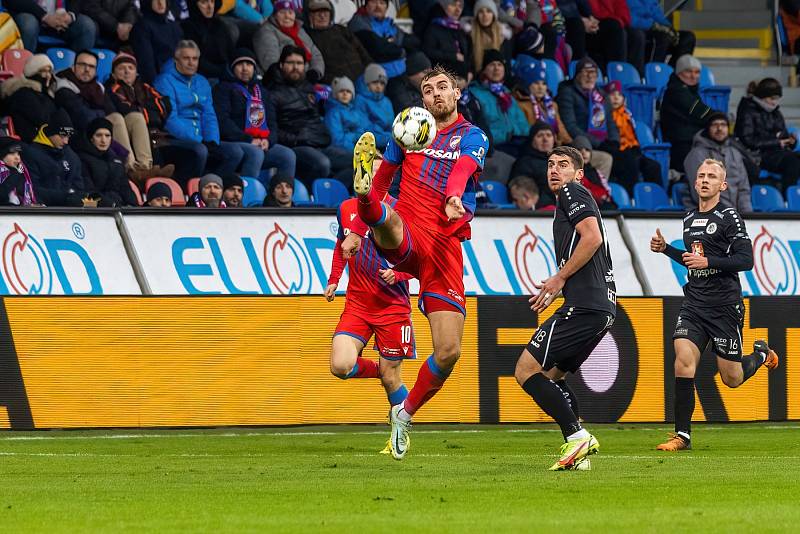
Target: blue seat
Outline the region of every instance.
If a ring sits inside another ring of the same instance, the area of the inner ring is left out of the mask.
[[[554,96],[557,94],[559,84],[565,79],[564,74],[559,65],[555,60],[549,59],[542,59],[545,65],[546,77],[546,82],[548,87]]]
[[[58,37],[51,36],[40,34],[37,41],[37,48],[41,49],[45,48],[54,47],[66,47],[66,41]]]
[[[761,170],[760,170],[758,178],[761,179],[766,179],[781,180],[781,175],[777,173],[769,171],[763,169]]]
[[[700,88],[715,86],[716,84],[714,75],[710,68],[706,66],[702,66],[700,74],[699,84]]]
[[[664,190],[668,187],[669,179],[669,166],[671,143],[659,143],[655,140],[652,132],[648,125],[641,122],[637,121],[635,125],[635,132],[643,154],[644,155],[658,162],[661,168],[662,182]]]
[[[76,54],[71,49],[56,47],[47,50],[46,55],[49,57],[53,64],[54,70],[56,73],[66,68],[71,67],[74,63]]]
[[[267,194],[267,192],[263,184],[255,178],[246,177],[242,177],[244,184],[242,203],[242,207],[259,207],[263,205],[263,202]]]
[[[621,210],[630,209],[632,208],[631,200],[627,191],[623,186],[615,182],[609,182],[609,186],[611,191],[612,198],[617,205]]]
[[[751,198],[754,211],[761,212],[767,212],[780,211],[785,209],[784,199],[780,191],[775,187],[767,185],[754,185],[751,190]]]
[[[110,76],[112,72],[112,65],[115,55],[114,51],[106,49],[92,49],[93,52],[97,54],[98,58],[97,75],[98,81],[103,84]]]
[[[658,91],[653,85],[624,85],[623,92],[626,98],[626,106],[633,116],[636,122],[645,124],[652,130],[655,125],[655,109]]]
[[[800,211],[800,186],[794,185],[787,188],[786,194],[786,198],[788,206],[788,211]]]
[[[341,182],[335,179],[322,178],[312,181],[312,192],[315,202],[327,207],[338,207],[342,202],[350,197],[348,190]]]
[[[701,100],[712,109],[726,113],[728,112],[729,103],[731,91],[731,87],[727,86],[708,86],[706,87],[701,87],[699,91]]]
[[[658,101],[662,98],[670,77],[673,72],[673,68],[666,63],[658,62],[650,62],[645,65],[645,78],[646,84],[656,87]]]
[[[485,192],[488,199],[489,203],[500,206],[509,204],[508,188],[504,184],[498,181],[490,180],[484,180],[480,183],[482,188]]]
[[[683,207],[683,199],[690,195],[689,187],[687,183],[683,182],[675,182],[672,187],[671,196],[672,202],[675,207]]]
[[[634,185],[634,201],[635,205],[638,209],[650,211],[662,211],[674,209],[670,202],[664,189],[657,184],[640,182]]]
[[[294,179],[294,183],[292,200],[294,204],[306,203],[310,203],[311,199],[308,191],[305,185],[299,179]]]
[[[793,134],[799,141],[800,139],[800,128],[798,128],[794,126],[787,125],[787,131],[791,134]],[[799,142],[795,144],[794,151],[796,152],[800,152],[800,142]]]
[[[628,85],[640,85],[642,82],[640,75],[634,66],[625,62],[612,61],[607,64],[607,76],[609,81],[615,80],[619,81],[623,86]]]

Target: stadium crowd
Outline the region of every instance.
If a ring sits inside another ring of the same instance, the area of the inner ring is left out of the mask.
[[[361,5],[345,0],[5,0],[3,24],[16,24],[24,50],[5,49],[0,97],[0,204],[26,206],[156,206],[239,207],[248,183],[264,185],[263,206],[291,207],[295,188],[310,189],[317,178],[331,178],[350,190],[353,145],[363,131],[373,131],[380,146],[390,142],[393,116],[407,106],[422,104],[418,84],[426,69],[438,62],[456,73],[462,92],[460,111],[490,136],[491,148],[482,179],[507,185],[511,202],[521,209],[552,210],[554,200],[546,185],[546,153],[557,145],[569,144],[581,150],[588,162],[585,183],[602,209],[617,208],[611,184],[619,184],[630,196],[640,181],[669,187],[686,179],[706,157],[726,162],[729,186],[723,201],[746,213],[751,211],[750,184],[769,182],[785,190],[800,178],[800,157],[780,111],[781,84],[772,78],[755,82],[740,103],[734,126],[725,109],[713,110],[702,101],[699,89],[701,63],[693,57],[694,35],[674,29],[655,0],[412,0],[406,5],[370,0]],[[642,151],[644,141],[626,100],[627,86],[603,78],[612,62],[628,62],[641,79],[649,62],[667,62],[674,69],[659,100],[660,122],[652,124],[659,139],[669,144],[669,171]],[[407,32],[396,23],[398,9],[414,20]],[[553,65],[569,76],[554,82]],[[688,186],[683,203],[696,204]]]

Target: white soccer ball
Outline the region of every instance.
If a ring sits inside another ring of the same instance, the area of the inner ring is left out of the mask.
[[[398,144],[407,150],[416,151],[429,147],[435,138],[437,133],[436,123],[434,118],[428,110],[420,107],[411,107],[405,109],[398,114],[394,120],[392,127],[392,133],[395,140]]]

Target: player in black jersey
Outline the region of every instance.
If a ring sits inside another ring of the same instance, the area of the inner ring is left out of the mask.
[[[699,196],[699,208],[688,213],[683,220],[683,240],[686,251],[667,245],[658,228],[650,243],[652,252],[662,253],[688,268],[688,281],[684,288],[685,299],[682,305],[673,335],[675,358],[675,432],[668,441],[657,446],[658,450],[673,451],[691,449],[690,424],[695,402],[694,377],[702,353],[710,342],[716,355],[719,372],[723,383],[735,389],[752,376],[762,364],[772,370],[779,365],[778,356],[763,339],[754,342],[754,353],[742,357],[742,329],[744,321],[744,309],[738,272],[753,269],[752,246],[744,222],[734,208],[724,208],[720,203],[720,193],[727,188],[726,171],[723,163],[707,158],[698,169],[695,188]]]
[[[590,469],[588,455],[598,451],[599,443],[579,424],[577,399],[563,378],[567,372],[576,372],[612,326],[616,313],[616,293],[609,247],[599,210],[590,193],[580,182],[583,177],[583,158],[575,148],[558,146],[548,155],[548,185],[558,200],[553,223],[553,231],[559,271],[536,286],[539,292],[530,299],[531,308],[538,313],[547,308],[562,291],[565,303],[537,329],[517,363],[515,373],[516,380],[541,408],[559,424],[565,440],[559,459],[550,470]]]

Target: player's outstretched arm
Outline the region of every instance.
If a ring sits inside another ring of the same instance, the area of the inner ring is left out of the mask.
[[[651,239],[650,245],[651,251],[658,253],[663,253],[675,261],[683,265],[684,265],[683,255],[687,252],[676,248],[666,243],[665,239],[661,233],[659,228],[656,228],[656,234]]]
[[[734,272],[748,271],[752,269],[754,264],[752,249],[752,242],[748,239],[738,239],[732,242],[730,253],[728,257],[708,256],[708,267],[719,269],[723,271]]]
[[[478,168],[478,163],[472,158],[466,155],[461,155],[457,161],[448,177],[445,195],[445,212],[449,221],[457,220],[462,218],[466,212],[461,201],[463,195],[468,181]]]

